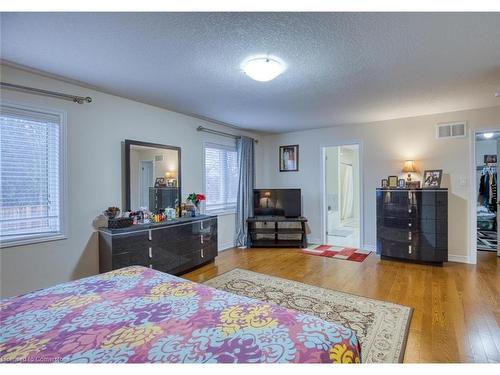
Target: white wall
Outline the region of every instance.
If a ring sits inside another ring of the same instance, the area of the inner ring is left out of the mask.
[[[500,129],[500,106],[490,108],[417,117],[356,125],[343,126],[274,135],[264,137],[266,168],[257,168],[259,181],[265,181],[268,188],[302,188],[304,215],[308,218],[311,231],[309,241],[321,241],[322,218],[321,201],[321,147],[333,144],[345,144],[357,141],[361,142],[361,148],[363,175],[363,208],[364,230],[361,243],[367,248],[375,249],[376,241],[376,221],[375,188],[380,186],[380,179],[396,174],[405,179],[405,174],[401,172],[404,161],[409,159],[417,161],[417,165],[421,172],[426,169],[444,169],[443,186],[449,188],[449,249],[450,259],[468,261],[470,245],[469,230],[470,173],[470,138],[438,140],[435,136],[435,123],[462,120],[467,120],[469,129]],[[300,170],[296,172],[279,173],[277,153],[279,145],[300,144]]]
[[[327,158],[325,163],[326,175],[325,181],[327,198],[327,209],[330,205],[333,211],[339,211],[339,196],[338,198],[339,190],[339,161],[338,154],[339,152],[338,147],[330,147],[325,150],[326,158]]]
[[[483,166],[484,164],[484,155],[496,155],[497,153],[497,140],[493,139],[491,140],[477,140],[476,143],[475,151],[476,163],[477,166]]]
[[[184,199],[189,192],[202,192],[202,145],[204,140],[215,142],[227,142],[232,140],[196,131],[196,127],[200,125],[237,134],[237,131],[187,116],[42,76],[5,66],[1,66],[2,81],[28,86],[85,96],[91,96],[94,101],[90,104],[79,105],[66,101],[7,90],[2,90],[2,100],[34,106],[59,109],[67,112],[68,130],[67,147],[68,153],[69,217],[69,238],[65,240],[0,249],[1,296],[5,297],[85,276],[98,273],[98,237],[92,225],[93,219],[109,206],[123,207],[122,182],[124,177],[122,167],[122,141],[130,139],[178,146],[182,147],[182,182]],[[234,243],[234,215],[219,216],[219,246],[228,247]],[[259,159],[262,152],[260,142],[255,148]],[[254,134],[239,132],[256,138]]]

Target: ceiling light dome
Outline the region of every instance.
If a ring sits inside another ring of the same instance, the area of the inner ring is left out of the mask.
[[[256,57],[248,60],[244,62],[242,68],[245,73],[251,78],[257,81],[264,82],[269,81],[275,78],[284,72],[285,66],[282,62],[275,58],[267,57]]]
[[[487,139],[488,139],[492,138],[494,134],[490,132],[486,133],[483,133],[483,137]]]

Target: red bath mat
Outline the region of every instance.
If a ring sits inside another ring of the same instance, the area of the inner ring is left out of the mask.
[[[313,255],[321,256],[338,259],[348,260],[358,262],[363,262],[368,256],[372,251],[368,251],[352,248],[335,246],[331,245],[320,245],[314,244],[302,250],[303,253]]]

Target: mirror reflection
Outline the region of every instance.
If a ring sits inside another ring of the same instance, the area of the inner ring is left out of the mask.
[[[180,201],[180,170],[179,166],[180,156],[180,149],[167,146],[157,147],[153,147],[141,142],[132,143],[132,140],[129,145],[129,201],[128,208],[132,210],[138,210],[142,208],[146,208],[151,212],[156,213],[167,208],[175,208]]]

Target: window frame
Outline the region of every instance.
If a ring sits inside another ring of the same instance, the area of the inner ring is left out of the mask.
[[[212,141],[204,141],[202,147],[202,172],[203,194],[207,197],[206,186],[206,161],[205,148],[212,146],[212,148],[217,148],[229,150],[234,150],[237,154],[237,149],[236,142],[232,145],[225,143],[220,143]],[[220,216],[227,215],[236,214],[236,205],[234,208],[216,209],[208,209],[205,200],[205,213]]]
[[[0,239],[0,249],[18,246],[28,245],[52,241],[63,240],[68,238],[68,184],[67,161],[67,112],[63,110],[51,108],[30,105],[22,103],[6,101],[4,100],[0,105],[0,112],[3,107],[9,107],[15,110],[38,112],[48,114],[59,117],[59,127],[60,131],[59,138],[59,187],[59,222],[60,228],[59,232],[54,233],[23,235],[22,234],[7,240]]]

